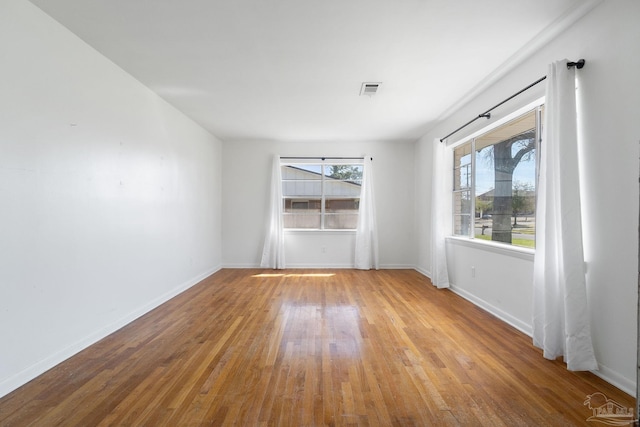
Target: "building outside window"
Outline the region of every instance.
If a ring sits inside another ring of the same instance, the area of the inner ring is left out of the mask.
[[[453,235],[466,237],[531,248],[535,247],[535,205],[536,197],[537,157],[543,106],[539,106],[487,132],[456,146],[453,151],[454,160],[453,177]]]

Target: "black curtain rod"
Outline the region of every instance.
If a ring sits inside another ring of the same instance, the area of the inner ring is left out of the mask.
[[[548,76],[544,76],[521,90],[502,101],[463,125],[458,128],[444,137],[440,139],[440,142],[444,142],[447,138],[458,132],[477,120],[481,118],[491,119],[491,111],[492,111],[507,102],[541,82],[545,80]],[[585,64],[585,59],[581,59],[576,62],[568,62],[566,67],[570,68],[575,66],[578,69],[582,69]]]
[[[297,157],[280,157],[280,159],[292,159],[311,160],[344,160],[364,160],[364,157],[304,157],[299,156]],[[373,160],[372,156],[370,160]]]

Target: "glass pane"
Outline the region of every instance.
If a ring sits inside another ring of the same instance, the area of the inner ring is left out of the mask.
[[[468,189],[464,191],[457,191],[453,193],[453,199],[454,207],[453,205],[454,217],[454,234],[469,236],[469,229],[471,217],[471,193]]]
[[[467,143],[459,147],[454,150],[454,189],[457,190],[469,188],[471,187],[471,143]]]
[[[325,229],[355,229],[357,226],[358,217],[357,210],[354,214],[353,211],[351,213],[347,212],[335,213],[327,213],[325,216]]]
[[[356,184],[361,185],[362,181],[363,171],[363,165],[340,164],[338,165],[325,165],[325,176],[333,180],[337,180],[350,182]]]
[[[534,247],[535,221],[536,143],[536,111],[534,110],[477,138],[475,142],[475,186],[476,190],[475,213],[476,220],[474,234],[476,238],[527,247]]]
[[[291,214],[285,213],[283,217],[284,228],[309,229],[320,229],[320,214],[313,215],[303,214],[302,215],[296,214]]]
[[[352,198],[350,199],[329,199],[325,200],[325,213],[342,213],[344,212],[349,213],[357,213],[359,208],[359,199]]]
[[[322,191],[322,182],[320,181],[295,180],[287,181],[283,180],[282,185],[283,196],[292,196],[307,197],[311,198],[316,197],[318,198],[321,197]]]
[[[281,167],[282,179],[282,190],[284,196],[317,197],[321,197],[322,186],[321,182],[322,178],[320,165],[314,165],[300,164],[298,165],[286,165]]]
[[[283,220],[285,228],[309,228],[316,229],[320,228],[321,199],[312,199],[284,198],[284,215]]]
[[[321,199],[311,199],[289,198],[284,198],[284,213],[295,213],[299,215],[306,214],[319,214],[321,210]]]
[[[359,184],[347,181],[339,181],[325,180],[325,196],[327,199],[333,197],[342,197],[359,198],[361,190],[361,185]]]
[[[306,164],[296,164],[294,165],[285,165],[281,166],[281,172],[283,180],[322,180],[321,171],[322,165]]]
[[[491,239],[492,225],[493,195],[493,190],[490,189],[475,197],[475,217],[476,219],[474,223],[475,230],[474,237],[482,239],[489,240]]]
[[[329,199],[325,200],[325,229],[355,229],[357,226],[359,203],[359,198],[341,198],[339,199]]]
[[[470,215],[454,215],[454,235],[469,236],[470,223],[471,219]]]

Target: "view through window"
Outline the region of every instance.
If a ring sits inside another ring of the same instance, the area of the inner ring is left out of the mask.
[[[293,229],[355,229],[357,225],[363,169],[363,164],[324,164],[288,163],[281,165],[283,198],[284,207],[283,211],[284,228]]]
[[[540,130],[540,120],[544,109],[540,106],[482,135],[456,147],[454,151],[453,230],[454,235],[486,240],[523,247],[535,248],[536,160]]]

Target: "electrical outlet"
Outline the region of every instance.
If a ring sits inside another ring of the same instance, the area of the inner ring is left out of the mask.
[[[321,247],[321,252],[324,253],[326,253],[326,247],[324,246]]]
[[[474,278],[475,278],[476,271],[475,266],[472,266],[471,269],[471,277]]]

